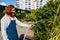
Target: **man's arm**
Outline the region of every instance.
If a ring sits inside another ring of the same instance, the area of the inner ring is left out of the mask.
[[[8,40],[8,39],[6,31],[6,24],[4,20],[1,20],[1,31],[3,39],[4,40]]]
[[[16,18],[15,17],[16,21],[16,24],[23,27],[28,27],[28,24],[25,24],[21,22]]]

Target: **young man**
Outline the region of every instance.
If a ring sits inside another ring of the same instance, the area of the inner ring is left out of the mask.
[[[26,24],[22,23],[19,21],[17,19],[14,15],[15,15],[15,7],[12,5],[8,5],[5,9],[5,14],[1,20],[1,31],[3,39],[4,40],[19,40],[18,37],[16,26],[16,24],[20,26],[31,28],[32,25],[30,24]]]

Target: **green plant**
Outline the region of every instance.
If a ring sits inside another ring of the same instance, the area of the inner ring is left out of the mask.
[[[35,34],[36,40],[60,40],[59,38],[60,36],[60,30],[59,32],[60,28],[59,30],[60,26],[60,1],[58,0],[57,2],[53,2],[52,0],[50,2],[45,5],[45,6],[38,9],[36,13],[37,20],[40,20],[40,22],[36,24],[35,29]]]

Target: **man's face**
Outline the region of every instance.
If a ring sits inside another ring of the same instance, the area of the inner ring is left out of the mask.
[[[14,7],[11,11],[11,16],[13,17],[15,14],[15,9]]]

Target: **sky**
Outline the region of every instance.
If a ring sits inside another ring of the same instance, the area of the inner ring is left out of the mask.
[[[6,6],[11,4],[15,6],[16,8],[16,0],[0,0],[0,5],[5,5]]]

